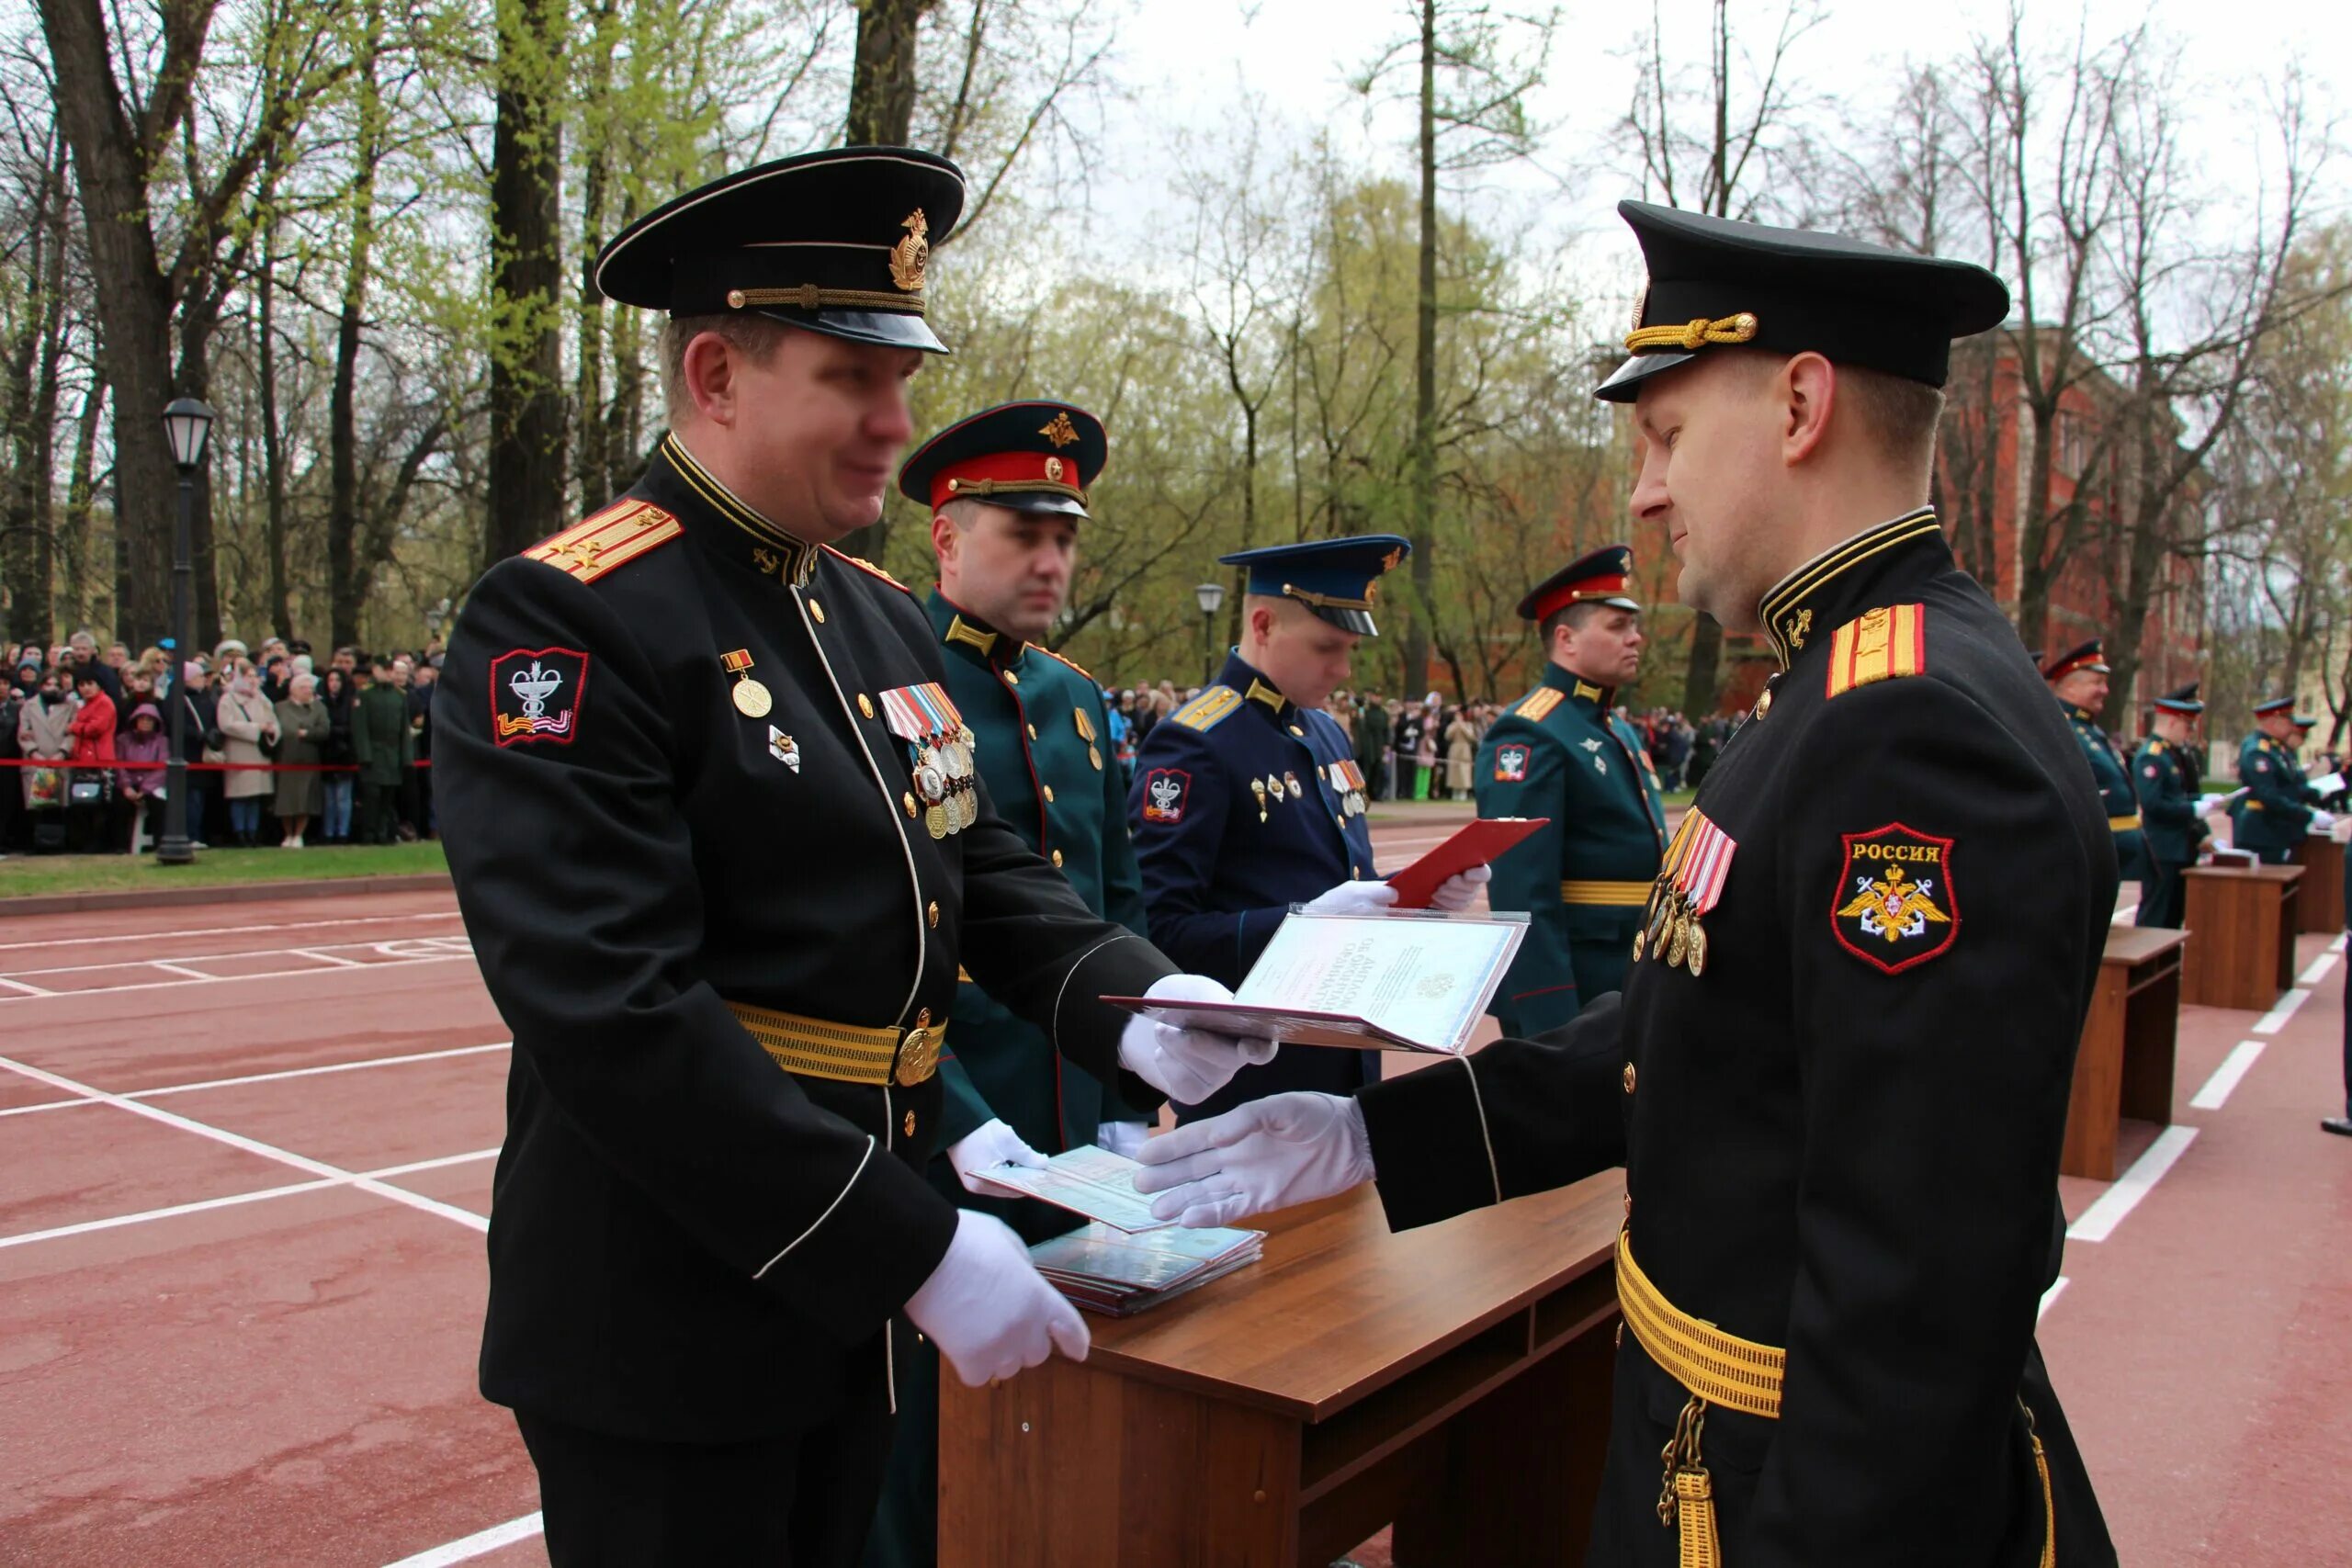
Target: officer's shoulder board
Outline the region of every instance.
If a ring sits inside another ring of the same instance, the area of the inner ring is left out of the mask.
[[[1886,680],[1914,676],[1925,673],[1924,606],[1920,603],[1873,608],[1838,627],[1833,635],[1826,690],[1831,699],[1851,689]]]
[[[1034,650],[1065,666],[1093,684],[1093,678],[1088,671],[1062,654],[1038,644],[1030,644]]]
[[[821,547],[827,554],[842,562],[857,569],[912,596],[913,591],[881,567],[865,558],[850,555],[827,544]]]
[[[1199,731],[1208,731],[1238,710],[1245,700],[1240,693],[1228,686],[1216,685],[1208,688],[1170,714],[1168,721]]]
[[[1538,724],[1564,701],[1564,694],[1555,688],[1547,685],[1538,687],[1523,697],[1509,710],[1511,715]]]
[[[643,500],[624,499],[523,552],[525,558],[547,564],[586,584],[680,536],[684,530],[676,516]]]

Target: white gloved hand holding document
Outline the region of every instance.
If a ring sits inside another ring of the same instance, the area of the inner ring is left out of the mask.
[[[1035,1168],[1046,1168],[1048,1160],[1027,1144],[1001,1119],[992,1119],[946,1149],[946,1154],[965,1190],[977,1195],[1001,1198],[1020,1197],[1022,1192],[986,1179],[989,1169],[1008,1164]]]
[[[1242,1066],[1271,1062],[1277,1049],[1274,1041],[1246,1039],[1159,1022],[1138,1015],[1124,1027],[1119,1048],[1119,1064],[1181,1104],[1196,1104],[1223,1088]],[[1231,990],[1204,976],[1174,975],[1156,982],[1145,994],[1148,1000],[1170,1002],[1233,1000]]]
[[[1292,1092],[1269,1097],[1153,1139],[1136,1156],[1144,1168],[1134,1179],[1138,1192],[1156,1194],[1152,1215],[1195,1228],[1230,1225],[1250,1215],[1331,1196],[1374,1178],[1366,1125],[1360,1107],[1352,1098],[1309,1092]]]

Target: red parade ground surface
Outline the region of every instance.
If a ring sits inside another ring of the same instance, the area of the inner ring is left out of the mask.
[[[71,1568],[138,1562],[426,1568],[541,1563],[533,1474],[508,1417],[475,1394],[474,1363],[485,1273],[481,1242],[508,1049],[447,892],[0,919],[0,1563]],[[2352,1530],[2352,1145],[2315,1126],[2339,1098],[2340,940],[2303,938],[2298,989],[2272,1014],[2183,1010],[2174,1130],[2128,1127],[2121,1181],[2064,1183],[2073,1230],[2062,1284],[2045,1304],[2041,1340],[2127,1564],[2344,1562]],[[1377,829],[1384,864],[1394,867],[1442,838],[1445,822],[1427,816]],[[1385,1568],[1385,1541],[1361,1555]]]

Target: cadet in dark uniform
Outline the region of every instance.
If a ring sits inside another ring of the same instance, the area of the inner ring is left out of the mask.
[[[1394,891],[1377,880],[1367,817],[1369,783],[1344,729],[1322,706],[1350,675],[1350,653],[1361,637],[1378,635],[1373,614],[1380,578],[1404,559],[1411,546],[1399,536],[1372,535],[1250,550],[1219,558],[1249,569],[1242,641],[1215,682],[1154,728],[1141,750],[1128,804],[1153,941],[1186,967],[1231,986],[1239,985],[1295,903],[1329,913],[1372,912],[1394,903]],[[1301,1088],[1345,1093],[1378,1077],[1377,1053],[1295,1048],[1266,1066],[1244,1069],[1218,1096],[1178,1105],[1180,1120],[1202,1117],[1264,1095]],[[1448,884],[1441,900],[1465,908],[1487,874],[1481,867],[1471,885]]]
[[[1145,925],[1136,865],[1125,822],[1124,782],[1108,753],[1109,721],[1102,692],[1088,673],[1039,643],[1066,604],[1090,488],[1108,457],[1103,427],[1091,414],[1061,402],[1027,400],[976,413],[932,437],[900,469],[899,489],[929,510],[939,579],[926,604],[946,662],[946,689],[972,732],[979,778],[1006,825],[1057,868],[1092,911],[1140,933]],[[967,980],[958,984],[939,1067],[944,1098],[932,1187],[960,1205],[997,1215],[1029,1243],[1075,1229],[1078,1216],[987,1182],[986,1169],[1007,1159],[1043,1164],[1043,1156],[1093,1143],[1139,1147],[1148,1111],[1127,1107],[1087,1072],[1064,1061],[1043,1032]],[[865,1555],[870,1568],[936,1562],[938,1357],[924,1342],[900,1363],[899,1422],[885,1493]]]
[[[2254,711],[2258,729],[2245,738],[2238,753],[2237,775],[2248,793],[2231,807],[2234,847],[2253,852],[2265,863],[2286,864],[2312,829],[2332,827],[2334,817],[2317,808],[2317,797],[2310,786],[2296,751],[2291,696],[2278,696],[2256,704]]]
[[[2137,796],[2120,749],[2095,718],[2108,699],[2110,668],[2103,659],[2101,639],[2094,638],[2056,658],[2045,668],[2045,678],[2069,720],[2106,807],[2116,852],[2120,876],[2126,880],[2144,879],[2143,826]]]
[[[1575,1018],[1585,999],[1621,990],[1635,932],[1667,840],[1657,777],[1638,734],[1613,712],[1617,688],[1636,674],[1642,644],[1639,604],[1626,592],[1633,563],[1630,547],[1614,544],[1582,557],[1535,588],[1518,604],[1519,616],[1541,626],[1546,660],[1541,683],[1505,711],[1482,742],[1474,777],[1481,818],[1548,818],[1549,824],[1497,861],[1488,898],[1494,909],[1529,913],[1530,929],[1491,1009],[1507,1034],[1527,1036]]]
[[[435,786],[459,899],[485,979],[514,1038],[506,1137],[496,1169],[482,1391],[514,1410],[540,1476],[548,1551],[554,1563],[856,1562],[887,1455],[900,1312],[975,1382],[1086,1348],[1086,1330],[1001,1224],[952,1205],[922,1179],[944,1111],[937,1061],[961,964],[1089,1071],[1140,1070],[1159,1089],[1206,1093],[1245,1058],[1216,1036],[1141,1035],[1098,995],[1166,984],[1175,967],[1135,933],[1099,917],[989,808],[930,621],[907,590],[822,543],[874,518],[908,431],[904,383],[938,343],[922,318],[927,243],[951,230],[964,196],[954,164],[911,150],[865,148],[791,158],[729,176],[652,212],[607,245],[593,276],[606,298],[668,310],[663,378],[673,427],[636,487],[589,519],[484,574],[462,612],[437,697]]]
[[[1623,998],[1592,1000],[1569,1026],[1336,1099],[1289,1095],[1157,1139],[1144,1150],[1160,1213],[1216,1224],[1375,1175],[1392,1224],[1417,1224],[1625,1164],[1629,1210],[1616,1260],[1624,1324],[1590,1563],[1787,1568],[2114,1563],[2102,1517],[2032,1340],[2038,1303],[2059,1258],[2057,1167],[2074,1061],[2118,886],[2110,834],[2081,751],[1996,602],[1959,569],[1926,498],[1950,338],[1998,325],[2007,293],[1978,266],[1626,202],[1652,274],[1645,311],[1602,396],[1634,402],[1645,450],[1634,512],[1676,540],[1682,599],[1737,632],[1762,631],[1779,666],[1669,843]]]
[[[2179,929],[2185,911],[2185,868],[2195,863],[2210,829],[2199,808],[2199,796],[2184,759],[2203,705],[2194,684],[2156,700],[2152,732],[2133,757],[2133,783],[2143,824],[2146,870],[2135,925]]]

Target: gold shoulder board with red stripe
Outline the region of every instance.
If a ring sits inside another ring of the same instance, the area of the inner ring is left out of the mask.
[[[850,555],[829,545],[822,547],[826,553],[912,596],[913,591],[885,570],[867,559]]]
[[[1041,645],[1032,644],[1035,650],[1063,664],[1092,683],[1093,678],[1089,671],[1066,656]]]
[[[1541,721],[1564,699],[1562,693],[1554,687],[1543,686],[1532,692],[1519,703],[1513,710],[1515,715],[1532,721]]]
[[[1915,676],[1925,672],[1924,605],[1915,604],[1873,608],[1839,626],[1833,635],[1826,693],[1831,699],[1850,689],[1885,680]]]
[[[524,552],[526,558],[548,564],[582,582],[589,582],[681,536],[684,527],[673,514],[645,501],[628,500],[617,502]]]

